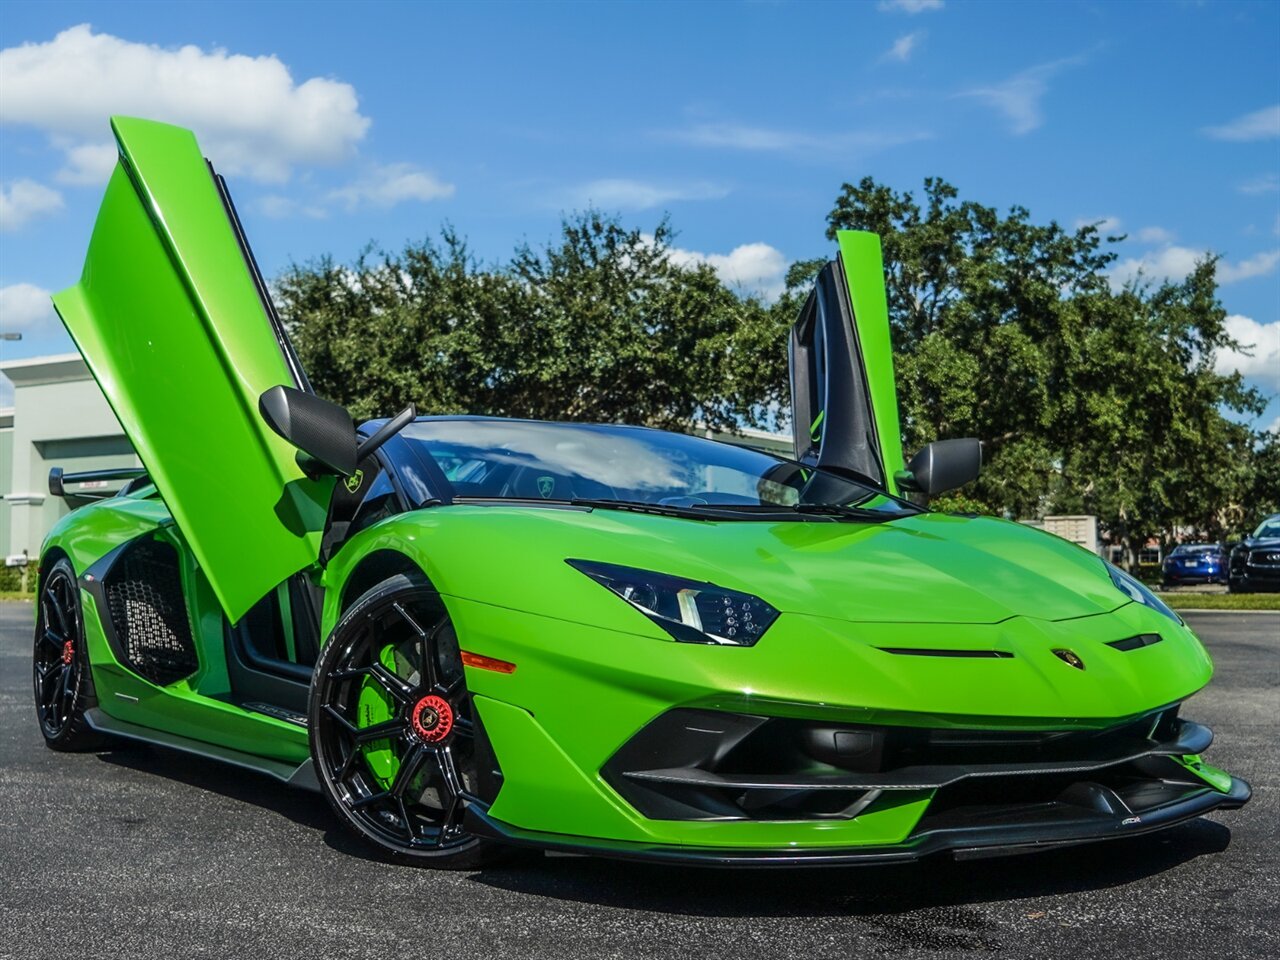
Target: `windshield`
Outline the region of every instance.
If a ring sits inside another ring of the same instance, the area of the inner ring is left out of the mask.
[[[1253,535],[1256,539],[1269,538],[1280,538],[1280,516],[1268,518],[1261,523]]]
[[[804,512],[810,507],[850,508],[884,514],[884,519],[919,512],[918,508],[863,483],[824,471],[818,471],[766,453],[700,438],[640,427],[484,419],[416,420],[400,434],[419,459],[436,467],[450,487],[448,494],[453,499],[503,499],[534,501],[639,504],[690,511],[713,510],[719,518],[736,511]]]
[[[1176,556],[1199,555],[1215,553],[1219,552],[1220,548],[1216,545],[1194,544],[1196,545],[1181,545],[1177,547],[1171,552],[1170,556]]]

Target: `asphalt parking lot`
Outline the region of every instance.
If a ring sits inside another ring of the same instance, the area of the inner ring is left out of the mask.
[[[372,859],[337,827],[322,799],[218,764],[137,746],[95,755],[60,755],[43,748],[36,726],[30,692],[30,603],[0,604],[0,957],[32,958],[310,957],[314,958],[621,957],[934,957],[994,953],[1010,957],[1131,958],[1267,957],[1280,955],[1280,614],[1188,614],[1217,661],[1217,678],[1184,712],[1211,725],[1219,737],[1208,758],[1251,781],[1256,796],[1245,809],[1191,822],[1154,836],[1018,858],[958,864],[943,860],[905,867],[776,872],[705,871],[562,857],[533,859],[472,873],[447,873],[392,866]]]

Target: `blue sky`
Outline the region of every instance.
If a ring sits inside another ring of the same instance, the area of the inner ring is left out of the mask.
[[[1236,333],[1256,354],[1222,358],[1272,395],[1280,393],[1280,3],[990,3],[926,0],[855,3],[508,4],[224,3],[8,3],[0,28],[0,325],[23,331],[23,342],[0,344],[5,359],[71,349],[43,297],[76,279],[111,155],[106,115],[125,112],[191,125],[231,186],[265,273],[326,253],[348,260],[369,242],[391,248],[435,234],[446,220],[468,237],[480,258],[500,262],[523,239],[539,244],[553,237],[561,211],[596,203],[645,228],[669,212],[684,256],[708,260],[742,289],[772,292],[790,260],[829,253],[824,220],[842,183],[868,174],[899,188],[917,188],[925,175],[943,175],[970,198],[1003,208],[1016,203],[1066,224],[1105,219],[1127,234],[1117,275],[1179,276],[1206,249],[1223,256],[1221,295]],[[1280,422],[1280,399],[1258,423]]]

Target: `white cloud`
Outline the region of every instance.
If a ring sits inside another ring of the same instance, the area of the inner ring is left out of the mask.
[[[1142,228],[1137,232],[1136,237],[1141,242],[1156,244],[1166,244],[1170,243],[1176,238],[1172,232],[1158,226],[1150,226]]]
[[[1280,392],[1280,321],[1264,324],[1242,315],[1229,315],[1225,320],[1226,331],[1242,346],[1240,351],[1222,351],[1215,357],[1215,369],[1220,373],[1238,371],[1245,377],[1269,392]]]
[[[0,231],[10,231],[17,230],[34,218],[60,210],[64,205],[62,195],[57,191],[29,179],[19,179],[6,186],[0,184]]]
[[[1280,103],[1251,113],[1240,116],[1223,125],[1203,128],[1202,132],[1213,139],[1241,142],[1273,139],[1280,138]]]
[[[1094,226],[1099,234],[1106,235],[1116,234],[1122,226],[1122,221],[1118,216],[1106,216],[1076,219],[1074,223],[1075,228],[1079,229],[1086,226]]]
[[[1264,430],[1274,433],[1280,434],[1280,415]]]
[[[369,126],[369,119],[360,114],[352,85],[317,76],[297,84],[284,63],[274,56],[247,56],[216,48],[207,51],[192,45],[176,48],[133,42],[94,30],[86,23],[62,31],[51,41],[10,47],[0,52],[0,122],[32,126],[45,132],[53,145],[67,153],[66,179],[87,178],[106,154],[105,118],[112,114],[139,115],[195,128],[207,153],[224,173],[241,174],[266,182],[285,182],[296,165],[339,163],[349,157]]]
[[[349,211],[370,207],[386,209],[405,201],[417,201],[424,202],[451,197],[455,191],[454,185],[443,182],[430,173],[406,163],[374,166],[362,176],[343,187],[332,191],[327,196],[328,201],[341,204]]]
[[[304,217],[312,219],[322,219],[327,218],[328,212],[323,206],[307,203],[282,195],[271,194],[262,197],[257,201],[256,206],[261,213],[271,219],[287,219],[295,217]]]
[[[1112,284],[1118,288],[1139,277],[1158,283],[1165,280],[1178,281],[1186,277],[1194,268],[1197,262],[1209,256],[1209,252],[1171,244],[1158,250],[1149,252],[1140,257],[1127,259],[1116,264],[1111,271]],[[1280,263],[1280,249],[1260,253],[1237,263],[1219,260],[1216,274],[1219,283],[1225,285],[1268,274]]]
[[[944,8],[944,0],[880,0],[876,7],[883,12],[900,12],[913,15],[928,11],[935,11]]]
[[[0,329],[7,331],[29,332],[58,323],[56,314],[51,303],[50,292],[27,282],[0,287]]]
[[[1044,121],[1041,101],[1048,89],[1048,80],[1066,67],[1077,65],[1083,61],[1081,57],[1071,57],[1035,66],[994,85],[961,91],[957,96],[976,99],[992,107],[1004,115],[1009,123],[1010,132],[1016,135],[1023,135],[1040,127]]]
[[[757,293],[769,301],[782,293],[785,287],[785,275],[788,265],[785,257],[778,249],[761,242],[739,245],[727,254],[710,254],[678,248],[670,249],[670,259],[677,265],[686,267],[702,264],[709,265],[726,285],[749,293]]]
[[[1219,262],[1217,270],[1217,276],[1220,283],[1228,284],[1255,277],[1267,275],[1273,271],[1280,262],[1280,249],[1259,253],[1236,264],[1231,264],[1224,261]]]
[[[852,131],[817,134],[801,131],[747,125],[729,122],[699,123],[681,130],[665,132],[664,137],[697,146],[759,152],[776,152],[839,153],[847,156],[852,153],[863,153],[917,141],[930,139],[931,135],[923,132],[889,133],[874,131]]]
[[[904,62],[908,61],[924,35],[924,31],[915,31],[896,39],[890,48],[881,57],[882,61],[893,61]]]
[[[1252,179],[1240,184],[1238,189],[1242,193],[1250,195],[1262,194],[1280,191],[1280,174],[1270,173]]]
[[[607,178],[592,181],[573,188],[566,193],[563,199],[571,206],[581,207],[594,206],[607,209],[626,210],[645,210],[678,201],[718,199],[728,196],[729,188],[710,182],[702,182],[679,184],[661,184],[637,180]]]
[[[106,182],[115,166],[118,158],[118,150],[115,142],[87,143],[65,148],[65,164],[54,176],[59,182],[75,185],[98,185]]]
[[[1118,288],[1140,277],[1157,283],[1167,280],[1181,280],[1191,272],[1198,261],[1208,256],[1207,252],[1174,245],[1169,245],[1157,251],[1149,252],[1138,258],[1131,258],[1118,262],[1111,271],[1112,284]]]

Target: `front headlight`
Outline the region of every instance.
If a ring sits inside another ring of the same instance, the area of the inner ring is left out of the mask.
[[[1133,601],[1151,608],[1179,624],[1183,623],[1182,619],[1147,587],[1129,574],[1106,561],[1103,560],[1114,586]]]
[[[567,563],[608,589],[647,617],[679,642],[741,646],[753,646],[779,616],[779,611],[758,597],[712,584],[618,565],[568,558]]]

